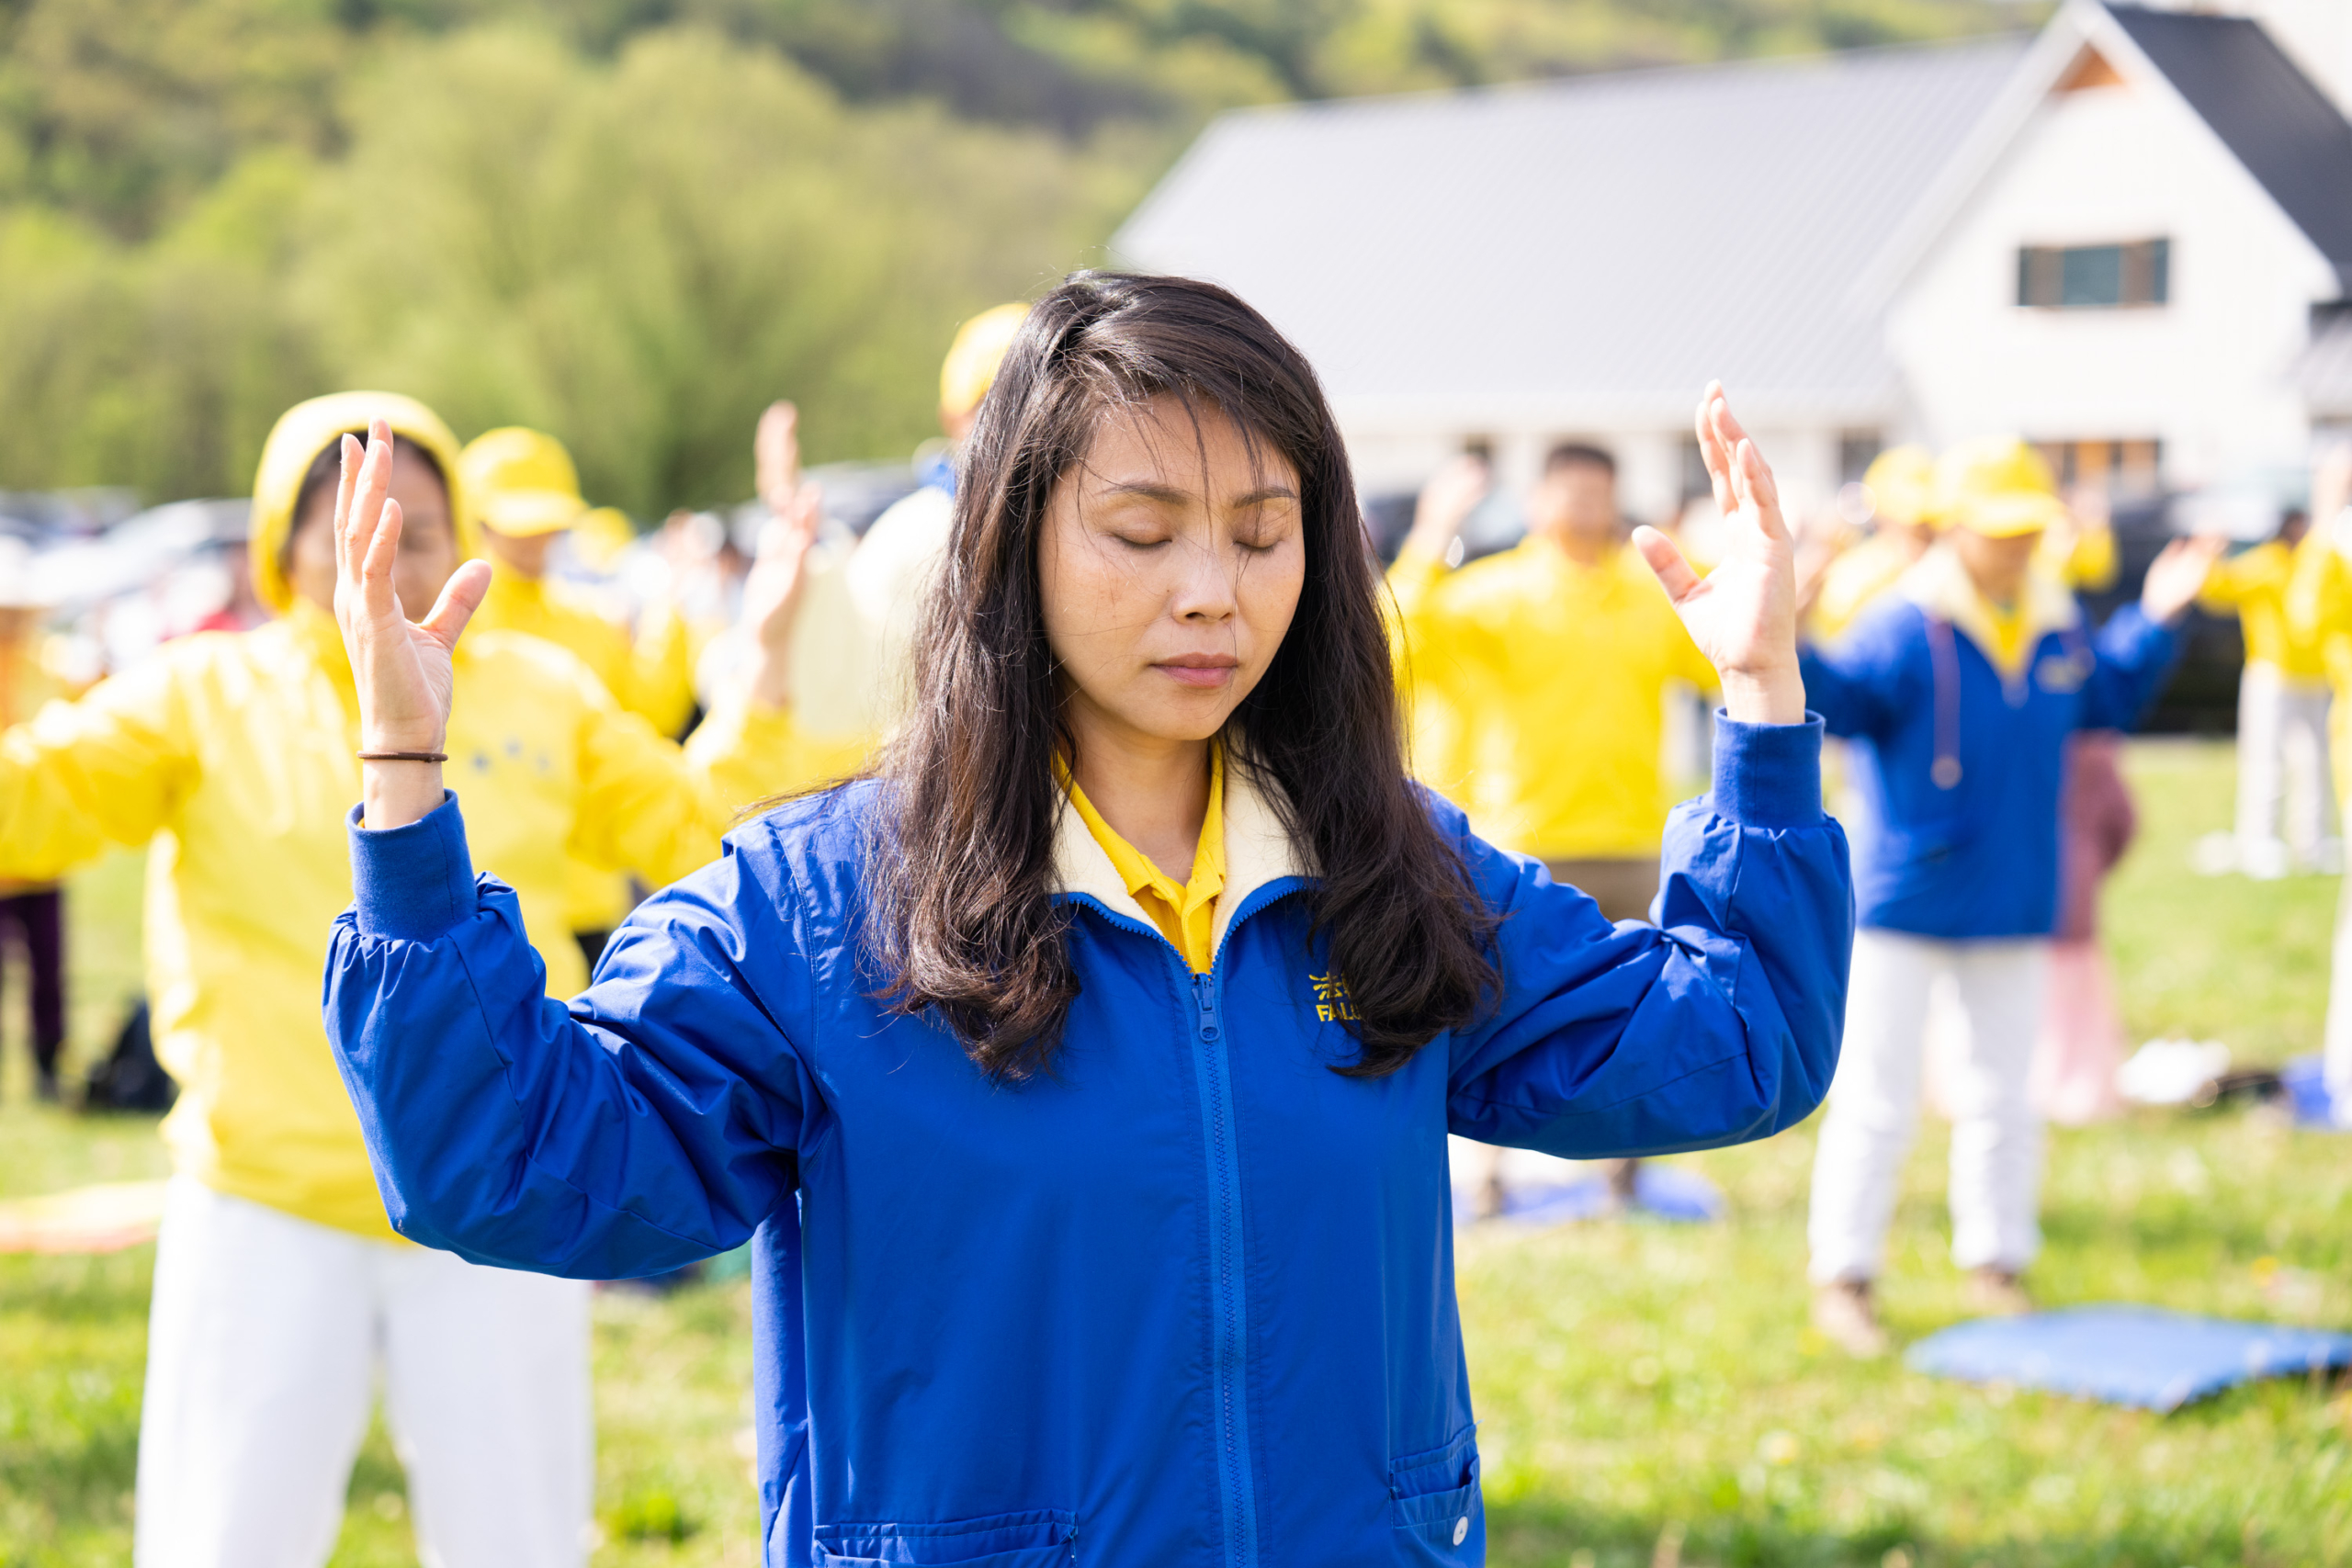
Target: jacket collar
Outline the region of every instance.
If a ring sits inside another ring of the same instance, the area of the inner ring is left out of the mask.
[[[1216,914],[1211,952],[1219,950],[1237,913],[1257,891],[1283,880],[1306,874],[1275,804],[1265,792],[1277,786],[1258,784],[1248,769],[1237,765],[1227,746],[1223,800],[1226,874]],[[1090,897],[1108,909],[1152,930],[1157,928],[1130,891],[1111,859],[1065,797],[1057,826],[1055,858],[1058,895]]]
[[[2004,662],[1991,611],[1954,550],[1939,542],[1906,570],[1896,585],[1902,595],[1929,615],[1948,622],[1966,636],[2006,679],[2015,680],[2030,665],[2043,636],[2073,629],[2082,622],[2079,604],[2062,582],[2037,569],[2029,573],[2023,595],[2024,634],[2019,642],[2016,669]]]

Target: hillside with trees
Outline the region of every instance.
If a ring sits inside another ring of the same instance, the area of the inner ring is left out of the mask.
[[[293,400],[344,384],[394,386],[433,401],[463,434],[508,421],[543,425],[574,445],[593,496],[643,516],[744,492],[750,422],[772,396],[797,396],[815,457],[898,454],[931,431],[937,358],[956,321],[1094,260],[1117,221],[1208,116],[1238,104],[1450,87],[1623,67],[1881,44],[2029,26],[2042,10],[1982,0],[0,0],[0,489],[128,483],[150,499],[243,492],[267,424]]]

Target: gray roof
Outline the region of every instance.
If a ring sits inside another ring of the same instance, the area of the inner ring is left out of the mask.
[[[1542,85],[1233,112],[1213,123],[1112,242],[1132,265],[1217,279],[1269,314],[1314,360],[1342,411],[1456,423],[1536,416],[1555,429],[1686,417],[1702,385],[1720,376],[1751,417],[1869,421],[1892,413],[1897,386],[1875,315],[1857,301],[1856,276],[1996,97],[2029,47],[2022,38],[1784,61],[1621,73]]]
[[[2352,125],[2256,22],[2241,17],[2169,12],[2109,3],[2109,14],[2231,150],[2239,161],[2335,268],[2347,291],[2352,291]]]

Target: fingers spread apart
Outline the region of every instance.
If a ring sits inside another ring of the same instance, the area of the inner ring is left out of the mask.
[[[1634,529],[1630,541],[1657,578],[1671,602],[1679,604],[1702,581],[1674,542],[1654,528],[1645,526]]]

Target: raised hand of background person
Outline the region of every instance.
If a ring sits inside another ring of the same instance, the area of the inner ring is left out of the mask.
[[[1794,724],[1804,718],[1804,692],[1798,666],[1796,631],[1795,542],[1781,512],[1774,479],[1750,439],[1731,413],[1719,382],[1711,382],[1702,396],[1695,422],[1697,434],[1724,526],[1724,551],[1719,564],[1702,579],[1669,538],[1647,525],[1635,530],[1632,541],[1660,581],[1696,645],[1717,671],[1728,716],[1747,723]]]
[[[751,643],[750,690],[753,701],[767,706],[786,706],[791,699],[789,652],[792,631],[808,578],[808,556],[816,539],[822,518],[822,491],[814,482],[801,482],[795,491],[767,502],[774,515],[762,526],[743,592],[741,624]]]
[[[2312,486],[2310,519],[2312,531],[2332,541],[2339,550],[2346,548],[2346,543],[2335,527],[2347,505],[2352,505],[2352,441],[2332,442],[2314,465]]]
[[[445,743],[453,684],[452,649],[490,585],[490,563],[475,558],[457,567],[423,621],[411,621],[394,589],[392,574],[402,526],[401,508],[389,494],[394,440],[386,422],[377,420],[365,449],[348,434],[341,442],[342,470],[334,521],[337,576],[334,605],[356,685],[361,752],[438,753]],[[371,829],[403,827],[439,807],[443,797],[441,768],[436,762],[399,761],[363,764],[365,822]]]
[[[2157,624],[2169,624],[2186,613],[2202,589],[2211,569],[2229,543],[2224,536],[2216,534],[2173,539],[2150,565],[2143,582],[2141,605],[2143,614]]]
[[[1417,501],[1414,520],[1403,547],[1439,557],[1445,556],[1465,522],[1492,487],[1488,462],[1475,454],[1464,453],[1451,460],[1423,487]]]
[[[780,400],[769,405],[759,419],[754,439],[755,494],[775,516],[782,517],[801,491],[801,469],[797,406],[791,401]]]
[[[1845,515],[1846,491],[1841,491],[1837,503],[1810,519],[1801,520],[1795,528],[1794,578],[1796,588],[1796,614],[1800,621],[1812,611],[1833,563],[1860,537],[1857,520]]]

